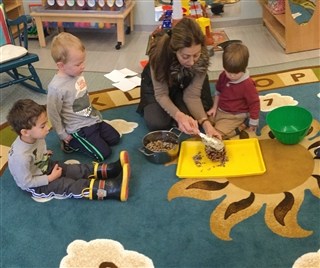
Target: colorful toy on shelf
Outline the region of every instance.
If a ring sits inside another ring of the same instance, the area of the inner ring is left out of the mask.
[[[75,0],[68,0],[66,1],[68,6],[73,7],[75,4]]]
[[[162,29],[163,29],[167,30],[172,28],[172,15],[173,11],[171,10],[166,10],[164,16],[164,18],[162,22]]]
[[[183,15],[182,10],[181,0],[173,0],[172,5],[173,12],[172,13],[172,24],[175,25],[175,23],[181,19],[182,19]]]
[[[189,16],[196,18],[203,17],[202,6],[197,0],[192,0],[190,1],[189,2],[189,12],[190,12]]]
[[[85,5],[85,1],[83,0],[78,0],[76,1],[78,6],[81,7],[83,7]]]
[[[214,40],[212,36],[211,24],[211,20],[209,18],[201,17],[199,18],[196,19],[196,20],[200,27],[206,38],[206,44],[208,45],[212,45],[214,44]]]
[[[182,18],[184,16],[195,18],[195,19],[201,28],[206,38],[206,44],[208,45],[212,45],[214,44],[214,40],[212,36],[211,20],[209,19],[205,10],[206,5],[206,1],[190,0],[173,0],[172,10],[172,25],[174,26],[176,22]]]
[[[190,14],[189,5],[190,0],[181,0],[181,4],[183,12],[184,17],[185,16],[188,16]]]

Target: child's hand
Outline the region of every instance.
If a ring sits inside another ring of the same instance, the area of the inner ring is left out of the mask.
[[[48,175],[48,181],[51,182],[61,177],[62,173],[62,168],[57,165],[59,164],[55,164],[55,165],[52,170],[51,174]]]
[[[51,150],[47,150],[47,155],[51,156],[52,154],[53,156],[53,151]]]
[[[64,140],[65,143],[67,144],[71,141],[73,137],[71,135],[67,135],[69,136],[65,139]]]
[[[214,118],[216,114],[216,109],[214,108],[212,108],[207,111],[207,115],[212,116]]]

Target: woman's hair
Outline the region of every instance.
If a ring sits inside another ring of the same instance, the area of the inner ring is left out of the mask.
[[[41,105],[37,103],[30,99],[21,99],[14,103],[13,107],[9,110],[9,112],[7,116],[7,120],[15,132],[19,135],[21,135],[21,130],[24,129],[30,129],[37,124],[36,123],[36,122],[38,118],[42,113],[46,112],[46,107],[45,105]]]
[[[249,56],[249,52],[247,47],[244,44],[240,43],[232,43],[225,47],[223,54],[223,67],[227,72],[234,73],[245,72],[248,65]]]
[[[74,49],[79,50],[83,52],[85,51],[85,47],[84,46],[79,38],[71,34],[66,32],[62,32],[53,38],[52,44],[51,47],[51,55],[55,62],[61,62],[66,63],[68,60],[69,50]]]
[[[194,19],[190,18],[184,17],[167,33],[163,32],[155,36],[151,44],[149,52],[149,58],[150,64],[153,70],[158,81],[169,81],[170,73],[169,68],[173,60],[176,56],[175,54],[178,50],[195,45],[202,45],[202,53],[207,53],[205,42],[205,37],[200,27]]]

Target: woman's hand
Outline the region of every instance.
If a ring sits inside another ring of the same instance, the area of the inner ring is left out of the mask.
[[[199,133],[198,122],[190,116],[178,111],[175,117],[176,122],[177,120],[179,130],[185,133],[190,135],[194,135]]]
[[[222,140],[222,134],[215,129],[210,121],[205,121],[202,125],[203,128],[207,136],[208,135],[210,137],[215,137],[221,140]]]

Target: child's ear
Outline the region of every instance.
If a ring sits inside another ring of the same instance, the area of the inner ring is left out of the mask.
[[[29,130],[27,129],[21,129],[20,134],[22,135],[20,136],[28,137],[29,135]]]
[[[57,65],[58,69],[62,69],[64,65],[63,62],[60,61],[55,64]]]

